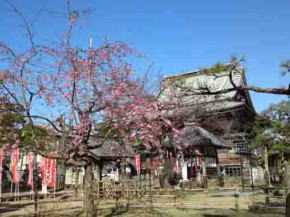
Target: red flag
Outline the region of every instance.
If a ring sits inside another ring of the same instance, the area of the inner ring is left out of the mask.
[[[54,159],[47,159],[47,186],[54,186],[55,182],[55,174],[56,170],[55,172],[56,160]]]
[[[135,155],[135,167],[138,175],[139,173],[140,175],[140,155]]]
[[[42,185],[45,186],[54,186],[55,182],[55,171],[56,161],[55,159],[51,159],[43,157],[42,158],[41,163],[41,167]]]
[[[3,155],[3,150],[1,147],[0,152],[0,183],[2,183],[2,169]]]
[[[13,182],[13,183],[17,183],[19,180],[18,174],[18,170],[17,166],[18,168],[19,156],[19,148],[17,147],[12,147],[11,155],[10,168],[12,174]]]
[[[43,157],[41,159],[41,163],[40,167],[41,165],[41,170],[42,184],[43,186],[47,186],[47,174],[46,176],[47,170],[47,158]]]
[[[34,153],[30,152],[27,154],[27,158],[28,172],[28,180],[27,184],[30,186],[32,185],[33,179],[33,162],[32,164],[33,160],[33,154]]]

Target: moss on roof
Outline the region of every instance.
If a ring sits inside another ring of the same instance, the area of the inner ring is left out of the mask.
[[[213,66],[201,69],[200,70],[199,72],[206,73],[219,73],[223,72],[228,71],[231,65],[229,64],[217,63],[213,65]]]

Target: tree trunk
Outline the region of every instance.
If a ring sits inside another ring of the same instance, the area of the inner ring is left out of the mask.
[[[65,161],[61,160],[62,161],[57,161],[58,168],[57,171],[57,186],[56,184],[57,188],[55,189],[60,190],[65,188],[65,180],[66,168]]]
[[[98,178],[101,183],[102,180],[102,173],[104,165],[104,163],[103,162],[99,162],[97,166],[98,166]]]
[[[271,187],[270,174],[269,168],[268,155],[268,148],[266,145],[264,148],[264,161],[265,173],[265,177],[266,185],[267,187]]]
[[[85,167],[84,186],[84,198],[83,202],[84,210],[84,216],[87,217],[96,217],[97,215],[94,198],[93,191],[93,164],[91,163]]]

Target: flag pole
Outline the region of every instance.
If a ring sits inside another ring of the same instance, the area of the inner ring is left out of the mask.
[[[34,186],[34,169],[32,165],[31,168],[32,172],[29,173],[32,173],[31,182],[31,200],[33,200],[34,196],[34,190],[33,192]]]
[[[2,147],[0,150],[0,162],[1,160],[0,164],[1,168],[0,166],[0,203],[2,200],[2,179],[3,165],[2,165],[4,153]]]
[[[0,202],[2,202],[2,181],[1,179],[0,186]],[[2,167],[1,169],[1,175],[2,173]]]
[[[31,200],[33,200],[34,194],[34,190],[33,192],[34,187],[34,183],[33,185],[34,180],[34,176],[33,159],[33,151],[32,153],[31,151],[27,153],[27,161],[28,177],[27,184],[31,186],[30,192],[30,196]]]
[[[2,200],[2,181],[1,179],[0,186],[0,203]],[[2,174],[2,170],[1,168],[1,172]]]
[[[20,197],[20,181],[18,179],[18,202],[20,199],[19,200]]]
[[[57,173],[57,172],[56,168],[57,169],[56,165],[56,161],[54,158],[55,163],[54,166],[55,166],[54,170],[55,168],[54,173],[54,201],[56,198],[55,196],[56,192],[56,179],[57,175],[56,177]]]
[[[16,201],[17,191],[17,181],[15,184],[14,197],[14,201]]]
[[[20,189],[19,185],[19,181],[18,180],[17,187],[17,197],[16,198],[18,202],[19,200],[19,193]]]
[[[12,194],[13,190],[13,180],[11,180],[10,194],[12,197],[13,192]]]

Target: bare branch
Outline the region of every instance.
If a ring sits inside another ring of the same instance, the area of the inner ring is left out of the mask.
[[[42,116],[36,115],[29,115],[29,117],[33,118],[40,119],[47,121],[57,132],[62,133],[68,133],[64,131],[63,131],[56,127],[56,125],[50,120],[49,119]],[[27,117],[28,117],[28,116],[24,116]]]
[[[238,70],[243,70],[239,68],[240,64],[240,63],[244,61],[244,60],[243,56],[242,58],[232,57],[231,62],[231,63],[226,65],[227,67],[228,73],[219,75],[217,75],[213,73],[214,76],[221,77],[229,77],[229,80],[232,86],[231,88],[223,89],[218,91],[214,91],[209,87],[205,85],[206,86],[200,86],[196,88],[195,88],[181,84],[177,82],[174,83],[174,86],[178,88],[183,94],[183,96],[198,95],[215,95],[224,94],[233,91],[245,90],[252,91],[259,93],[279,94],[280,95],[290,95],[290,86],[287,88],[266,88],[258,87],[250,85],[242,84],[238,86],[236,84],[233,79],[233,74]],[[285,63],[281,65],[282,67],[287,68],[288,65],[286,61]]]
[[[7,92],[15,101],[22,109],[26,110],[26,107],[23,105],[21,103],[15,95],[15,94],[11,92],[9,88],[5,85],[3,81],[1,81],[1,84]]]
[[[71,158],[69,160],[68,159],[66,163],[69,164],[70,164],[77,167],[83,167],[87,165],[87,162],[83,161],[77,161]]]
[[[6,0],[5,0],[7,3],[11,8],[20,18],[24,24],[26,29],[27,35],[30,43],[32,47],[33,52],[37,51],[36,50],[35,44],[33,38],[33,36],[30,24],[28,22],[24,16],[11,2],[12,1]]]
[[[224,94],[232,91],[243,90],[247,90],[256,92],[261,93],[277,94],[284,95],[290,95],[290,89],[288,88],[262,88],[254,86],[243,86],[230,88],[217,91],[211,91],[208,87],[194,88],[186,87],[179,85],[176,86],[179,87],[181,91],[183,91],[184,96],[189,95],[187,96],[194,95],[215,95]]]
[[[17,57],[16,53],[13,51],[14,50],[5,44],[6,43],[0,42],[0,47],[4,48],[5,49],[16,59]]]
[[[52,159],[65,159],[63,160],[67,159],[67,156],[62,154],[49,153],[41,151],[40,149],[36,148],[34,148],[34,147],[30,149],[36,154],[38,154],[44,157]]]
[[[254,86],[243,86],[245,87],[241,87],[241,89],[248,90],[260,93],[279,94],[282,95],[290,95],[290,88],[262,88]]]

